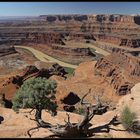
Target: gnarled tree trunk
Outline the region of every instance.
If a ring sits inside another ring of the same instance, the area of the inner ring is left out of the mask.
[[[50,126],[52,127],[47,129],[51,130],[50,131],[54,133],[54,134],[49,136],[49,137],[58,136],[56,137],[66,138],[87,137],[90,135],[88,132],[90,126],[91,126],[89,122],[90,122],[90,121],[94,116],[94,115],[98,114],[102,114],[105,112],[103,111],[107,109],[107,106],[102,105],[102,104],[99,99],[100,98],[95,98],[97,103],[98,104],[93,105],[89,103],[84,102],[83,100],[91,91],[90,89],[89,92],[83,96],[83,98],[81,100],[81,105],[84,105],[85,107],[85,113],[84,117],[82,121],[78,123],[70,123],[70,118],[69,114],[67,114],[68,118],[68,120],[65,125]]]
[[[53,125],[52,125],[48,123],[47,125],[43,122],[41,118],[41,114],[42,110],[38,110],[37,108],[35,116],[35,122],[36,120],[38,124],[38,128],[41,127],[48,128],[53,134],[47,137],[48,138],[53,137],[70,138],[90,137],[92,135],[90,131],[89,127],[93,125],[90,124],[91,119],[95,116],[93,115],[100,115],[106,112],[108,106],[106,105],[102,105],[101,101],[100,101],[99,97],[95,96],[96,104],[93,104],[93,105],[87,102],[84,102],[84,98],[92,91],[90,89],[89,92],[84,95],[80,101],[81,105],[85,107],[85,114],[82,121],[78,123],[72,123],[70,122],[70,118],[69,114],[67,114],[68,118],[68,121],[64,120],[67,123],[64,125],[59,125],[61,124]],[[32,136],[28,134],[30,133],[27,134],[30,136]],[[108,126],[110,124],[109,122]],[[34,129],[29,129],[32,130]]]
[[[41,127],[46,128],[50,128],[51,126],[51,124],[43,121],[42,118],[42,109],[37,108],[35,111],[36,111],[35,114],[35,119],[31,119],[31,118],[29,119],[36,121],[37,125],[37,127],[32,128],[27,131],[27,133],[29,136],[30,138],[31,136],[30,131],[36,129],[40,128]],[[30,112],[31,113],[34,109]]]

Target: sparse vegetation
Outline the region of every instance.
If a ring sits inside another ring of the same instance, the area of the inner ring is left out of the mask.
[[[128,106],[125,106],[122,112],[121,117],[122,118],[120,118],[122,123],[126,130],[130,131],[134,131],[132,130],[133,126],[133,122],[135,118],[136,120],[136,116],[135,113],[131,112]]]
[[[64,67],[65,70],[68,74],[68,76],[73,76],[74,75],[74,71],[75,69],[67,67]]]

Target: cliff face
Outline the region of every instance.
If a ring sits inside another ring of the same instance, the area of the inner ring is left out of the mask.
[[[71,77],[67,79],[63,78],[67,74],[64,69],[64,68],[56,64],[51,64],[53,65],[48,68],[44,68],[38,69],[37,67],[33,66],[29,66],[25,69],[24,69],[22,74],[20,74],[17,76],[13,76],[11,77],[0,85],[1,89],[0,90],[5,92],[5,95],[6,99],[12,99],[17,90],[23,83],[26,80],[33,77],[44,77],[49,78],[54,80],[58,83],[57,92],[57,98],[59,106],[61,109],[65,106],[62,107],[62,100],[66,101],[73,101],[71,102],[77,101],[78,98],[74,96],[76,95],[80,98],[91,88],[93,92],[92,93],[88,98],[90,102],[93,96],[93,95],[97,93],[101,94],[103,91],[104,97],[104,99],[109,100],[113,102],[117,102],[121,95],[124,95],[130,93],[131,89],[136,83],[140,82],[140,62],[134,57],[128,56],[124,54],[120,53],[114,53],[110,55],[102,58],[97,61],[98,62],[93,61],[89,61],[82,63],[78,66],[74,72],[74,76]],[[71,100],[71,95],[75,99]],[[58,76],[53,76],[56,75]],[[66,96],[66,100],[65,99]]]
[[[140,25],[140,16],[134,16],[134,22],[139,25]]]
[[[88,48],[69,48],[57,46],[52,46],[52,50],[53,48],[57,54],[58,51],[62,51],[60,52],[66,55],[70,54],[72,56],[91,56],[95,57],[96,55],[92,53],[90,49]]]
[[[86,15],[41,15],[40,18],[46,19],[47,22],[52,22],[50,23],[55,22],[67,22],[74,21],[78,22],[79,21],[80,22],[88,20],[88,16]]]
[[[99,22],[101,23],[106,22],[110,22],[115,23],[113,22],[128,23],[133,23],[140,24],[140,16],[136,16],[124,15],[118,15],[120,14],[116,15],[118,14],[107,15],[102,14],[100,15],[40,15],[40,18],[45,19],[46,19],[47,22],[68,22],[72,21],[79,22],[86,21]]]
[[[110,43],[120,46],[124,46],[132,48],[139,48],[140,46],[140,39],[138,38],[132,39],[134,38],[121,36],[120,35],[118,36],[114,35],[100,34],[95,35],[97,34],[94,35],[97,41],[101,41]]]
[[[39,16],[37,21],[32,20],[28,21],[24,21],[7,23],[4,24],[0,23],[1,28],[0,29],[0,43],[3,43],[8,41],[15,44],[30,43],[28,42],[36,43],[49,44],[51,45],[53,43],[65,45],[64,40],[68,37],[77,41],[78,39],[78,41],[82,39],[89,41],[89,40],[94,41],[101,41],[115,44],[119,46],[123,46],[127,47],[138,48],[140,47],[140,37],[139,39],[140,31],[140,16],[120,15],[105,15],[101,14],[103,15],[43,15]],[[17,28],[14,27],[19,27],[17,31]]]
[[[113,87],[118,95],[123,95],[131,92],[130,91],[130,90],[136,82],[140,81],[139,77],[140,75],[140,62],[136,59],[131,57],[124,54],[123,54],[114,53],[109,56],[102,58],[99,60],[97,62],[95,66],[95,74],[96,74],[107,80],[109,84]]]
[[[13,44],[20,44],[29,43],[40,44],[38,43],[47,44],[54,44],[52,43],[61,44],[63,45],[64,43],[62,40],[61,34],[50,32],[52,33],[42,33],[34,32],[36,33],[29,32],[31,33],[20,32],[18,33],[15,29],[15,33],[13,30],[12,32],[14,33],[5,33],[7,32],[0,33],[0,38],[2,38],[0,42],[3,43],[7,42],[6,41]]]
[[[23,73],[19,73],[21,74],[15,76],[9,77],[9,79],[4,82],[0,84],[0,87],[2,87],[0,90],[3,91],[3,90],[6,92],[4,92],[6,99],[11,100],[15,93],[16,93],[17,89],[19,89],[21,85],[22,85],[24,81],[30,78],[35,77],[46,77],[47,79],[53,75],[58,75],[64,77],[67,73],[63,67],[57,64],[51,64],[51,65],[48,69],[42,68],[43,69],[38,69],[37,67],[32,65],[28,66],[24,69],[23,68]]]

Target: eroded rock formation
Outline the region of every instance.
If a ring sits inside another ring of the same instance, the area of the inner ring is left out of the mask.
[[[140,16],[136,16],[124,15],[115,14],[109,15],[102,14],[98,15],[93,15],[95,14],[89,15],[80,15],[76,14],[78,15],[74,14],[76,15],[40,15],[40,18],[45,19],[46,19],[47,22],[65,22],[76,21],[74,22],[78,21],[76,22],[87,21],[91,21],[103,23],[104,22],[109,22],[116,23],[114,22],[127,23],[133,23],[140,24],[139,22],[140,18]]]
[[[127,54],[118,53],[114,53],[109,56],[102,58],[99,60],[97,62],[95,66],[95,74],[99,75],[107,80],[110,85],[113,86],[113,87],[118,95],[123,95],[129,93],[130,93],[130,89],[135,85],[133,84],[140,80],[139,78],[140,72],[140,62],[136,58],[125,55]]]
[[[140,37],[139,39],[140,31],[140,16],[113,15],[47,15],[40,16],[38,21],[34,22],[25,21],[17,22],[5,23],[7,24],[0,23],[0,43],[9,43],[15,45],[27,45],[35,48],[40,50],[49,55],[53,56],[55,54],[63,58],[63,56],[72,56],[68,59],[72,60],[73,57],[79,57],[81,60],[81,57],[88,56],[94,57],[95,55],[91,52],[89,48],[78,47],[76,46],[68,47],[66,43],[71,40],[76,42],[93,43],[98,47],[113,53],[113,54],[98,60],[95,66],[95,71],[87,63],[86,67],[89,68],[84,71],[85,65],[81,68],[81,67],[76,71],[80,71],[79,77],[77,76],[73,77],[71,81],[69,80],[65,86],[69,88],[69,84],[73,88],[73,92],[80,95],[81,94],[78,88],[82,87],[89,88],[88,86],[99,86],[109,88],[110,92],[113,88],[114,91],[111,93],[116,93],[119,95],[123,95],[129,93],[134,84],[139,81],[140,71],[140,63],[138,59],[130,56],[126,54],[128,48],[130,49],[134,49],[132,52],[138,53],[139,52],[134,50],[140,48]],[[27,68],[23,74],[10,78],[4,86],[6,86],[10,83],[12,83],[15,89],[10,93],[15,93],[15,91],[23,82],[31,77],[35,77],[39,76],[44,77],[49,77],[53,75],[57,75],[64,76],[65,72],[63,68],[57,65],[53,65],[53,67],[49,69],[42,69],[40,70],[33,66]],[[99,43],[102,42],[111,43],[111,45],[103,45]],[[6,50],[2,49],[4,53],[9,51],[9,49]],[[74,108],[71,106],[67,106],[64,108]],[[94,79],[98,78],[97,83]],[[78,89],[76,93],[74,89]],[[117,44],[117,47],[112,46]],[[87,74],[88,71],[91,74]],[[74,80],[76,82],[73,84]],[[18,27],[18,29],[14,27]],[[67,98],[67,94],[65,97]]]
[[[24,69],[22,74],[11,77],[4,83],[3,84],[3,89],[2,87],[1,91],[5,91],[4,92],[6,99],[11,100],[15,93],[18,88],[19,90],[19,88],[23,83],[26,80],[33,77],[44,77],[48,78],[53,75],[59,75],[63,77],[65,77],[65,73],[66,75],[67,73],[64,69],[64,68],[57,64],[52,64],[52,66],[48,69],[39,69],[34,66],[28,66]],[[7,86],[8,88],[11,87],[11,91],[7,91],[6,93]]]
[[[17,21],[12,21],[8,23],[0,23],[1,28],[0,31],[0,43],[2,42],[4,43],[8,41],[9,42],[13,44],[26,44],[30,43],[37,44],[48,44],[46,45],[58,44],[65,45],[65,40],[67,40],[67,38],[77,40],[85,40],[90,42],[91,41],[101,41],[115,44],[119,46],[134,48],[139,48],[140,46],[140,41],[139,37],[140,29],[139,24],[140,26],[140,16],[122,15],[117,14],[107,15],[103,14],[101,15],[97,15],[91,14],[93,15],[42,15],[38,17],[35,17],[39,20],[35,21],[30,19],[30,21],[26,20],[15,22]],[[12,27],[18,27],[18,31],[17,29]]]
[[[16,53],[17,52],[13,46],[7,45],[2,44],[1,46],[0,44],[0,57],[7,55]]]

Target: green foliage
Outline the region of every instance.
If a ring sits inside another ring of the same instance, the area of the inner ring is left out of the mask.
[[[121,121],[123,125],[125,128],[126,129],[129,131],[130,130],[132,130],[133,124],[133,122],[136,117],[135,113],[132,113],[128,107],[127,105],[123,110],[121,116]]]
[[[81,115],[84,115],[85,111],[84,108],[80,107],[78,108],[74,111],[74,112]]]
[[[73,73],[75,69],[67,67],[64,68],[67,73],[72,74],[73,74]]]
[[[96,49],[92,48],[90,48],[90,51],[94,53],[95,53]]]
[[[56,109],[57,106],[53,101],[55,98],[56,89],[57,85],[55,81],[51,80],[48,80],[45,78],[38,77],[40,78],[32,78],[28,80],[25,81],[21,87],[17,92],[14,97],[12,101],[13,105],[13,107],[12,105],[13,110],[18,111],[19,108],[32,108],[36,109],[38,108],[52,110]]]
[[[64,67],[65,70],[68,74],[70,76],[74,74],[74,71],[75,69],[67,67]]]

